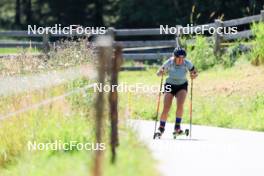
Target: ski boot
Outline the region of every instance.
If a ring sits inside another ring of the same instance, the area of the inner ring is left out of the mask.
[[[153,138],[156,139],[156,138],[160,139],[165,130],[165,128],[160,126],[158,129],[158,132],[155,132],[155,133]]]
[[[175,131],[173,133],[173,138],[176,139],[178,135],[179,136],[184,135],[188,136],[189,134],[189,129],[185,129],[185,131],[184,131],[180,129],[175,129]]]

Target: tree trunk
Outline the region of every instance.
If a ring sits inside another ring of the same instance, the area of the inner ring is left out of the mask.
[[[31,24],[32,20],[32,5],[31,0],[27,0],[26,9],[26,22],[27,24]]]
[[[15,11],[16,15],[15,13],[15,23],[17,26],[21,25],[21,5],[20,0],[16,0],[16,4]]]
[[[104,25],[103,18],[103,0],[96,0],[95,3],[95,18],[96,24],[94,25],[100,26]]]

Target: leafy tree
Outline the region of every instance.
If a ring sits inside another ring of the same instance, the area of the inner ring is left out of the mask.
[[[20,0],[16,0],[16,7],[15,11],[16,9],[15,16],[15,24],[19,26],[21,23],[21,7]]]
[[[211,0],[166,0],[162,1],[158,0],[153,0],[149,1],[145,0],[0,0],[0,26],[7,29],[22,28],[29,24],[33,24],[45,26],[49,26],[58,23],[63,25],[76,24],[87,26],[110,26],[126,28],[153,27],[157,27],[162,24],[167,24],[172,26],[177,25],[185,25],[188,23],[194,23],[201,24],[211,22],[217,18],[221,18],[225,20],[230,19],[237,18],[250,15],[257,14],[264,8],[262,0],[223,0],[219,1]]]

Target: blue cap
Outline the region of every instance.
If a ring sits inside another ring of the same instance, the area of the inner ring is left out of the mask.
[[[185,50],[181,48],[175,48],[173,52],[174,54],[174,56],[179,57],[179,56],[183,56],[186,57],[186,55],[187,55]]]

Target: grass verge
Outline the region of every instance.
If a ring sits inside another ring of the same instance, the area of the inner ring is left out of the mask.
[[[33,54],[37,53],[40,53],[40,50],[35,48],[0,48],[0,55],[3,54],[18,54],[26,52],[27,53],[35,53]]]
[[[194,82],[193,113],[193,123],[196,124],[207,125],[231,128],[237,128],[264,131],[264,79],[263,75],[264,71],[264,67],[255,67],[244,61],[239,61],[234,67],[224,68],[221,66],[216,66],[206,71],[200,73],[199,77]],[[121,94],[121,102],[130,102],[131,117],[143,119],[154,119],[156,111],[158,92],[150,93],[139,92],[135,93],[125,93]],[[156,69],[150,69],[146,71],[134,72],[122,72],[120,77],[121,82],[133,85],[140,83],[147,86],[154,85],[159,86],[160,78],[155,75]],[[189,123],[189,98],[186,99],[185,105],[184,122]],[[169,114],[169,121],[174,122],[176,105],[175,100]]]
[[[0,176],[16,176],[18,175],[25,176],[64,175],[86,175],[90,173],[93,165],[93,160],[94,152],[90,150],[78,150],[74,147],[71,151],[63,150],[55,151],[51,150],[43,151],[38,150],[34,151],[29,151],[27,146],[29,141],[36,141],[36,143],[46,143],[60,141],[63,143],[68,143],[71,141],[76,141],[79,143],[90,143],[95,141],[94,136],[94,130],[93,108],[93,97],[88,90],[85,94],[81,93],[75,94],[65,99],[43,107],[29,111],[18,116],[3,120],[0,125]],[[108,133],[105,134],[106,151],[105,149],[103,168],[104,175],[108,176],[117,175],[128,176],[137,174],[142,175],[157,175],[153,159],[145,146],[139,142],[135,134],[128,129],[122,126],[120,130],[120,145],[117,152],[117,162],[115,166],[110,164],[110,149],[108,137]],[[40,91],[32,93],[27,101],[27,95],[19,95],[20,103],[13,103],[12,110],[18,110],[25,104],[29,105],[38,101],[62,94],[68,91],[84,85],[88,82],[82,79],[63,86],[54,87],[46,90],[39,95]],[[8,97],[4,99],[1,99],[3,107],[1,107],[3,113],[8,105],[4,102],[9,102],[16,101],[16,98]]]

